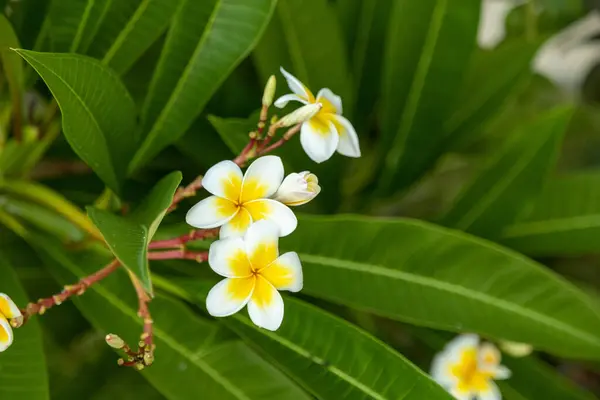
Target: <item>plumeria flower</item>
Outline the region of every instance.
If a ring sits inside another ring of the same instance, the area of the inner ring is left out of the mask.
[[[186,218],[187,223],[197,228],[209,229],[221,226],[220,237],[243,236],[252,222],[264,219],[269,219],[277,224],[281,236],[285,236],[294,231],[297,225],[297,220],[293,212],[284,204],[271,198],[277,191],[283,181],[284,169],[281,159],[276,156],[265,156],[257,159],[250,165],[244,175],[239,167],[231,161],[222,161],[210,168],[203,178],[202,185],[213,195],[199,202],[188,211]]]
[[[308,171],[304,171],[299,173],[291,173],[285,178],[277,192],[275,194],[273,198],[278,201],[289,206],[297,206],[305,204],[315,198],[320,193],[321,188],[318,184],[318,179],[316,175],[312,174]]]
[[[270,221],[262,220],[251,225],[243,238],[237,237],[218,240],[211,245],[209,252],[209,265],[215,272],[226,278],[213,287],[207,297],[207,309],[210,314],[217,317],[224,317],[234,314],[247,305],[250,318],[258,326],[273,331],[280,327],[284,314],[283,300],[278,290],[297,292],[302,289],[303,281],[301,265],[298,255],[294,252],[289,252],[279,256],[278,247],[279,234],[277,225]]]
[[[295,77],[281,68],[282,73],[286,79],[289,87],[293,93],[284,95],[275,101],[274,106],[281,108],[285,107],[289,101],[296,101],[306,104],[322,104],[320,111],[307,121],[302,124],[300,135],[301,143],[306,153],[313,161],[320,163],[329,159],[337,149],[340,154],[350,157],[360,157],[361,155],[358,138],[354,128],[350,122],[342,116],[342,100],[329,89],[325,88],[320,90],[315,97],[309,89]]]
[[[501,355],[498,349],[490,343],[479,344],[479,336],[472,334],[463,334],[454,339],[446,345],[443,351],[437,354],[432,363],[431,374],[434,379],[457,399],[462,400],[500,400],[502,396],[494,380],[508,379],[512,373],[504,366],[500,365]]]
[[[14,321],[13,324],[18,327],[22,322],[22,315],[19,309],[13,301],[5,293],[0,293],[0,352],[4,351],[13,343],[13,334],[11,325],[9,321]]]

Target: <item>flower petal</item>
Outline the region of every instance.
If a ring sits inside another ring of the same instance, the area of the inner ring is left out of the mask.
[[[3,293],[0,293],[0,314],[4,315],[6,318],[11,319],[23,316],[22,315],[19,309],[9,296]]]
[[[501,400],[502,398],[501,393],[498,387],[494,382],[490,381],[489,380],[487,390],[479,392],[477,398],[479,400]]]
[[[299,292],[303,286],[303,276],[301,262],[296,252],[288,252],[279,257],[267,267],[260,271],[260,275],[266,279],[278,290],[287,290],[293,292]]]
[[[430,370],[430,374],[435,381],[439,384],[443,386],[451,386],[457,384],[458,380],[456,376],[451,373],[451,368],[453,361],[446,352],[439,352],[434,358]]]
[[[209,250],[209,265],[215,272],[222,276],[232,278],[239,278],[250,277],[252,274],[250,263],[247,256],[245,244],[242,238],[237,237],[219,240],[212,243]]]
[[[357,158],[361,156],[359,140],[353,125],[344,117],[340,115],[333,115],[332,117],[339,135],[339,142],[336,150],[341,154],[345,156]]]
[[[493,379],[498,380],[503,380],[508,379],[510,378],[512,374],[510,370],[506,367],[502,365],[500,365],[495,368],[494,372]]]
[[[252,222],[251,214],[245,209],[241,207],[237,214],[227,223],[221,227],[220,232],[220,238],[222,239],[230,237],[242,237],[245,233]]]
[[[462,390],[457,387],[454,387],[449,390],[449,392],[455,399],[460,400],[473,400],[473,395],[472,391]]]
[[[243,176],[242,172],[238,165],[229,160],[225,160],[216,164],[207,171],[202,180],[203,187],[212,194],[236,202],[238,201],[241,189],[241,185]]]
[[[287,106],[287,104],[291,101],[296,101],[300,102],[304,104],[308,104],[308,101],[302,98],[296,94],[287,94],[282,96],[275,100],[274,105],[279,108],[283,108]]]
[[[246,233],[244,238],[245,248],[250,264],[254,270],[260,270],[266,267],[278,258],[278,254],[279,227],[271,221],[262,220],[252,224]]]
[[[7,320],[4,316],[0,315],[0,352],[4,351],[12,344],[13,340],[13,334],[11,326]]]
[[[282,297],[276,289],[265,279],[259,275],[256,279],[255,289],[248,304],[248,312],[253,323],[260,327],[273,331],[277,330],[280,326],[283,320],[284,312],[284,306]]]
[[[501,354],[499,350],[491,343],[484,343],[480,345],[480,347],[478,356],[479,358],[478,362],[483,369],[493,369],[499,365],[501,360]]]
[[[249,166],[243,178],[242,187],[240,198],[240,203],[243,204],[249,201],[269,197],[275,193],[283,181],[284,175],[284,168],[280,157],[276,156],[265,156],[257,159]]]
[[[458,336],[448,343],[446,345],[444,349],[448,356],[455,360],[460,359],[461,355],[466,351],[473,351],[477,352],[479,344],[479,337],[474,334],[463,334]]]
[[[303,99],[313,103],[315,99],[313,95],[307,87],[297,78],[288,72],[282,67],[280,67],[280,71],[284,76],[291,91]]]
[[[195,204],[187,213],[186,217],[186,221],[188,224],[197,228],[206,229],[211,229],[222,225],[226,223],[230,220],[237,214],[239,207],[227,199],[215,196],[211,196]]]
[[[297,218],[291,209],[285,205],[273,199],[262,199],[245,203],[244,206],[251,214],[253,221],[266,220],[273,222],[279,227],[279,236],[282,237],[287,236],[295,230],[297,226]]]
[[[318,115],[306,122],[302,124],[301,129],[300,139],[303,149],[312,160],[318,163],[328,160],[333,154],[338,146],[339,140],[339,136],[333,122],[327,119],[323,119]]]
[[[327,113],[332,113],[336,114],[341,115],[343,111],[342,105],[342,101],[340,96],[334,94],[331,90],[327,88],[323,88],[318,92],[317,96],[316,101],[323,105],[322,112]]]
[[[234,314],[242,309],[248,302],[252,296],[255,284],[255,276],[248,278],[228,278],[221,281],[214,286],[208,294],[206,302],[207,309],[210,315],[217,317],[225,317]]]

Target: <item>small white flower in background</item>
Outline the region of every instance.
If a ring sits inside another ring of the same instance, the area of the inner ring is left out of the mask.
[[[318,179],[316,175],[312,174],[308,171],[302,171],[304,172],[290,174],[286,177],[278,190],[275,194],[273,198],[278,201],[289,206],[297,206],[305,204],[315,198],[320,193],[321,188],[318,184]]]
[[[22,322],[22,315],[19,309],[13,301],[5,293],[0,293],[0,352],[4,351],[13,343],[13,333],[11,325],[11,321],[13,326],[20,326]]]
[[[529,355],[533,352],[533,346],[529,344],[525,343],[506,341],[500,341],[499,345],[503,352],[517,358],[521,357],[525,357]]]
[[[483,49],[493,49],[504,40],[506,33],[506,20],[509,13],[518,6],[524,4],[526,0],[482,0],[482,4],[478,32],[477,39],[479,47]]]
[[[275,224],[265,219],[252,224],[246,233],[243,239],[238,237],[219,240],[212,244],[209,251],[209,265],[217,273],[226,278],[214,286],[209,292],[206,303],[208,312],[214,317],[225,317],[234,314],[247,305],[250,318],[258,326],[273,331],[280,327],[284,314],[283,300],[278,290],[297,292],[303,288],[302,268],[298,255],[294,252],[289,252],[279,256],[278,247],[279,232]]]
[[[285,107],[289,101],[296,101],[306,104],[321,104],[322,108],[311,118],[302,124],[300,135],[300,140],[304,150],[313,161],[320,163],[329,159],[335,151],[349,157],[360,157],[361,153],[357,134],[351,123],[342,116],[342,102],[340,97],[336,95],[329,89],[325,88],[320,90],[315,97],[310,90],[295,77],[281,68],[282,73],[286,79],[289,87],[293,93],[284,95],[275,101],[274,106],[281,108]]]
[[[244,175],[239,167],[231,161],[223,161],[210,168],[203,178],[202,183],[204,188],[213,195],[199,202],[188,211],[186,218],[188,224],[200,229],[211,229],[221,226],[220,234],[221,238],[244,235],[251,223],[263,219],[268,219],[274,222],[278,226],[281,236],[287,236],[296,229],[297,220],[294,214],[287,206],[276,200],[270,198],[277,192],[284,178],[284,169],[281,159],[276,156],[265,156],[257,159],[250,165]]]
[[[498,349],[491,343],[480,344],[479,336],[472,334],[463,334],[450,341],[441,352],[436,355],[433,361],[431,369],[431,377],[457,399],[462,400],[500,400],[502,396],[494,380],[501,380],[509,378],[511,374],[509,370],[500,364],[501,355]]]

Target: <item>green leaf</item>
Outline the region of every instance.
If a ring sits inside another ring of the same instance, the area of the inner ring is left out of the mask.
[[[114,0],[90,49],[90,55],[100,59],[106,65],[111,66],[120,76],[128,71],[132,66],[144,53],[166,30],[182,0]]]
[[[500,240],[503,244],[526,254],[537,256],[549,256],[576,255],[596,253],[600,250],[598,239],[600,232],[600,172],[592,170],[579,172],[561,176],[551,180],[534,205],[530,214],[505,229]]]
[[[88,0],[75,37],[70,48],[70,52],[86,53],[95,36],[99,30],[102,23],[106,16],[109,9],[115,0]],[[124,2],[129,0],[120,0]]]
[[[124,266],[140,280],[146,291],[152,294],[152,286],[147,256],[148,245],[172,201],[176,189],[181,181],[182,177],[180,172],[173,172],[159,181],[149,194],[135,210],[128,217],[118,216],[97,208],[89,207],[87,212],[90,218],[102,233],[106,243],[114,254]]]
[[[481,236],[490,237],[498,236],[505,227],[517,219],[524,210],[531,206],[540,193],[548,175],[553,169],[568,123],[572,115],[572,108],[560,108],[545,113],[517,129],[511,136],[504,147],[479,173],[469,185],[464,189],[450,209],[442,219],[443,224]]]
[[[74,51],[72,47],[76,37],[82,32],[87,21],[85,14],[89,5],[93,4],[93,0],[53,0],[49,8],[47,17],[50,25],[49,32],[52,52],[67,52]]]
[[[2,70],[8,84],[13,104],[13,112],[18,113],[18,123],[21,124],[21,95],[23,83],[23,64],[21,58],[9,49],[13,48],[17,48],[21,47],[19,41],[11,24],[3,14],[0,14],[0,59],[2,63]]]
[[[346,51],[341,28],[334,10],[326,0],[313,0],[309,2],[298,0],[285,0],[279,2],[274,16],[264,36],[254,51],[254,60],[264,81],[271,75],[277,73],[281,65],[296,76],[316,94],[319,89],[327,87],[343,98],[345,113],[349,114],[352,103],[352,89]],[[283,93],[289,92],[284,79],[279,79],[279,90]]]
[[[238,118],[222,118],[210,115],[208,116],[208,120],[224,142],[234,155],[239,154],[244,148],[248,144],[249,138],[248,134],[256,128],[257,118],[252,116],[248,119]]]
[[[214,324],[198,317],[179,301],[158,295],[150,304],[154,325],[154,337],[156,346],[156,359],[152,367],[144,370],[141,374],[168,399],[183,399],[198,398],[232,400],[303,400],[308,398],[292,381],[260,357],[240,341],[232,340]],[[127,277],[118,272],[102,282],[91,287],[85,295],[74,301],[76,305],[98,330],[104,333],[115,332],[131,343],[136,343],[142,330],[142,319],[138,317],[135,293]],[[71,283],[97,269],[106,259],[86,255],[65,253],[54,243],[38,238],[35,243],[44,261],[62,284]]]
[[[191,125],[219,86],[255,45],[271,15],[276,0],[214,0],[206,1],[184,0],[174,16],[162,53],[149,88],[142,116],[143,125],[146,136],[130,167],[132,171],[138,169],[158,154],[161,150],[181,137]]]
[[[391,219],[387,220],[352,216],[331,217],[303,216],[295,233],[282,241],[283,248],[298,252],[303,264],[305,293],[384,316],[420,325],[453,331],[477,332],[489,337],[533,344],[535,347],[563,356],[596,359],[600,358],[600,339],[597,334],[600,327],[600,315],[586,294],[535,262],[490,242],[472,236],[424,222],[407,219]]]
[[[432,166],[444,140],[444,123],[450,116],[474,47],[480,12],[480,0],[427,0],[423,1],[397,0],[392,11],[386,49],[382,85],[382,123],[383,135],[380,149],[386,153],[383,169],[379,183],[379,190],[387,193],[407,187]]]
[[[0,398],[8,400],[19,399],[37,400],[50,399],[45,358],[42,342],[42,333],[38,322],[34,318],[20,328],[14,330],[14,341],[11,347],[0,355]],[[18,306],[25,306],[28,302],[28,297],[9,262],[5,254],[0,253],[0,292],[7,293]]]
[[[353,325],[305,302],[286,296],[285,301],[286,315],[282,327],[274,332],[259,328],[243,313],[238,313],[224,321],[233,330],[270,357],[281,369],[301,383],[315,396],[320,399],[339,399],[343,392],[343,399],[416,399],[451,399],[449,395],[426,375],[406,359],[389,347]],[[172,292],[190,301],[199,301],[203,306],[209,288],[205,283],[188,282],[167,282]],[[377,368],[367,368],[376,359]],[[404,379],[396,379],[400,375]]]
[[[83,159],[113,191],[119,193],[121,184],[127,174],[127,165],[137,147],[138,140],[135,127],[136,112],[134,103],[124,86],[116,75],[97,61],[87,57],[71,54],[42,53],[24,50],[15,50],[39,73],[50,89],[61,109],[63,130],[67,140],[77,155]]]

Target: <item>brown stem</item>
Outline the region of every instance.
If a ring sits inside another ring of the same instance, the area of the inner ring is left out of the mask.
[[[181,259],[194,260],[198,262],[204,262],[208,260],[208,251],[203,251],[199,252],[187,250],[186,248],[180,248],[182,249],[160,251],[156,252],[152,252],[148,253],[148,260],[158,260]]]
[[[151,249],[161,249],[176,248],[180,248],[188,242],[190,241],[203,239],[215,237],[218,233],[218,229],[212,229],[208,230],[193,230],[189,233],[175,238],[151,242],[148,248]]]
[[[272,151],[282,146],[296,134],[300,131],[301,124],[297,124],[288,130],[282,137],[282,138],[268,147],[261,149],[258,153],[259,156],[263,155]],[[263,147],[269,143],[266,139]],[[271,138],[269,136],[267,139]]]

